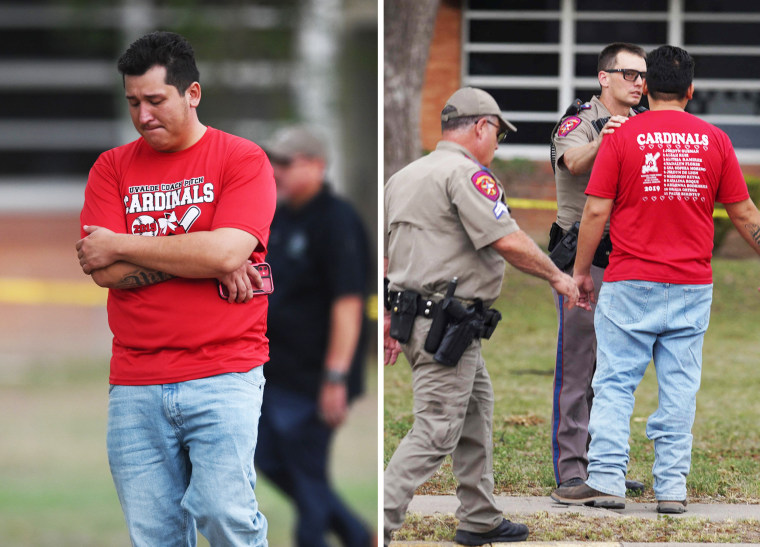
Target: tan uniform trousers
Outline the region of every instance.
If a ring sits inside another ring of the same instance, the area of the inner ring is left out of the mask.
[[[415,322],[410,340],[401,346],[412,368],[415,422],[413,426],[398,446],[384,473],[384,529],[386,546],[389,541],[391,531],[400,528],[404,521],[406,511],[417,487],[431,477],[448,455],[452,456],[454,474],[458,481],[457,494],[460,504],[456,513],[461,529],[474,532],[483,532],[491,530],[500,524],[503,517],[494,500],[492,422],[494,398],[491,382],[482,357],[480,340],[475,340],[465,352],[456,367],[447,367],[439,364],[422,348],[432,320],[418,317]]]

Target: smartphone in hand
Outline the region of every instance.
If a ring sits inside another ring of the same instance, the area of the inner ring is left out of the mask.
[[[253,266],[259,273],[262,279],[263,284],[260,289],[254,287],[254,295],[259,294],[271,294],[274,288],[270,265],[265,262],[261,263],[253,264]],[[229,294],[225,285],[218,281],[218,292],[220,297],[225,300],[229,299]]]

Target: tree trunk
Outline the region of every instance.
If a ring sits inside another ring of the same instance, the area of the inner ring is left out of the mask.
[[[440,0],[385,0],[384,50],[384,181],[404,166],[420,156],[421,148],[419,130],[421,93],[430,44]]]

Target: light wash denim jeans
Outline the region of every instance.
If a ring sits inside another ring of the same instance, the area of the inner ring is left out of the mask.
[[[682,285],[642,281],[619,281],[603,283],[595,315],[595,327],[597,338],[597,367],[592,383],[594,397],[589,426],[591,437],[587,484],[598,491],[617,496],[625,497],[625,477],[629,456],[630,419],[634,408],[634,392],[653,358],[658,384],[658,409],[648,418],[646,430],[648,438],[654,441],[655,458],[653,467],[654,489],[657,500],[686,500],[686,478],[690,469],[692,440],[691,430],[696,411],[696,395],[700,385],[703,338],[708,325],[712,298],[712,285]]]
[[[141,386],[110,386],[107,443],[110,468],[127,524],[132,544],[136,547],[192,547],[196,545],[196,525],[213,546],[266,546],[267,521],[259,510],[254,491],[256,479],[253,464],[264,385],[263,367],[259,366],[246,373],[232,373],[173,384]]]

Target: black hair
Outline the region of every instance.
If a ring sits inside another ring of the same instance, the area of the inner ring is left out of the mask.
[[[646,59],[647,55],[644,49],[639,46],[630,43],[620,42],[616,42],[606,46],[601,52],[598,57],[597,72],[604,71],[615,68],[614,66],[618,53],[625,51]]]
[[[157,31],[145,35],[133,42],[119,59],[117,65],[119,72],[123,75],[138,76],[142,75],[155,66],[162,66],[166,68],[165,84],[174,86],[182,95],[193,82],[199,81],[200,77],[196,66],[193,48],[187,40],[179,34],[163,31]]]
[[[679,100],[685,98],[694,76],[694,62],[691,56],[684,50],[676,46],[664,45],[650,52],[647,57],[647,74],[646,81],[649,95],[656,100]]]

